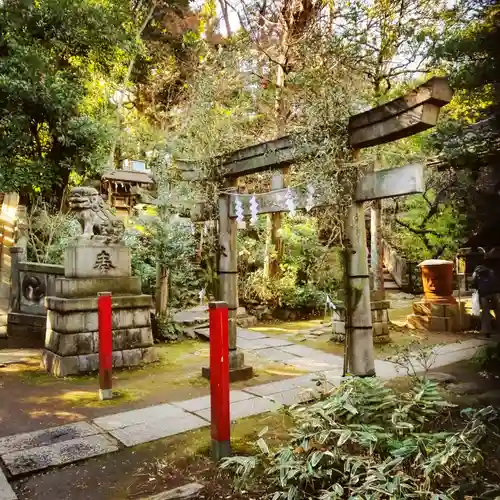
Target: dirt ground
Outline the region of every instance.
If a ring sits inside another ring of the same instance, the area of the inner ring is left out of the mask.
[[[175,344],[165,344],[158,346],[161,358],[160,362],[137,369],[114,371],[113,382],[116,398],[110,401],[99,401],[97,396],[98,386],[98,376],[82,376],[57,379],[40,369],[38,358],[28,359],[26,363],[8,365],[0,369],[0,437],[18,433],[37,430],[72,422],[163,403],[184,400],[209,394],[209,382],[201,376],[201,368],[208,364],[208,343],[194,340]],[[236,389],[297,376],[305,373],[280,364],[265,363],[259,358],[247,353],[246,362],[255,368],[255,376],[250,380],[233,384],[231,388]]]
[[[209,430],[202,429],[193,432],[155,442],[94,459],[38,474],[13,482],[13,487],[21,500],[129,500],[141,498],[191,482],[198,482],[206,486],[197,499],[211,500],[230,499],[238,500],[262,498],[258,484],[253,491],[234,492],[229,478],[222,476],[209,457]],[[457,381],[477,387],[473,394],[459,394],[443,388],[449,399],[461,407],[493,405],[500,408],[500,369],[485,373],[473,362],[462,362],[440,368],[440,372],[453,375]],[[290,421],[284,412],[275,414],[258,416],[239,421],[233,426],[232,437],[233,448],[238,453],[248,453],[260,430],[267,425],[271,431],[267,433],[275,444],[285,439]],[[500,483],[500,467],[497,447],[484,445],[486,475],[493,481]],[[399,379],[390,383],[403,388],[408,384],[408,379]]]
[[[206,488],[195,498],[210,500],[233,499],[258,499],[257,492],[234,492],[230,478],[221,474],[209,455],[210,438],[208,429],[201,429],[196,431],[127,449],[114,453],[20,479],[11,483],[20,500],[114,500],[139,499],[192,482],[202,483]],[[253,449],[248,447],[257,439],[258,432],[268,425],[274,434],[267,440],[271,443],[285,439],[289,422],[286,415],[278,413],[253,417],[236,422],[232,427],[232,448],[235,453],[248,453]]]

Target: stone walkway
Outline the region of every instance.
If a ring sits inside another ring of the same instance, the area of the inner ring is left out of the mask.
[[[287,339],[274,336],[271,337],[259,332],[238,328],[237,347],[244,351],[249,351],[256,355],[265,359],[294,367],[307,372],[329,371],[336,370],[338,375],[342,375],[343,357],[328,353],[302,345],[294,343]]]
[[[210,426],[210,397],[206,396],[188,400],[159,405],[97,418],[90,422],[79,422],[45,430],[11,436],[0,439],[0,457],[9,474],[14,477],[96,456],[192,430]],[[276,410],[282,406],[299,403],[310,399],[313,391],[317,390],[320,381],[335,387],[342,381],[342,357],[334,355],[248,330],[239,330],[239,347],[269,359],[300,367],[310,372],[305,375],[276,382],[230,391],[230,401],[231,421]],[[478,349],[493,340],[473,339],[464,342],[435,347],[433,369],[471,358]],[[376,374],[383,380],[405,375],[397,365],[388,361],[376,360]],[[0,468],[0,500],[12,500],[16,498]],[[418,366],[416,358],[413,363]]]
[[[42,352],[38,349],[0,349],[0,367],[11,364],[25,364],[34,358],[40,358]]]

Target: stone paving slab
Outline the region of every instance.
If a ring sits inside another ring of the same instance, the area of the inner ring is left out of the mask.
[[[241,339],[252,340],[266,338],[269,336],[265,334],[260,332],[248,330],[246,329],[238,328],[237,331],[237,337]]]
[[[128,447],[164,438],[170,436],[197,429],[209,425],[208,421],[186,412],[182,411],[180,415],[154,419],[150,418],[140,423],[124,427],[114,429],[109,431],[112,436]],[[206,411],[210,412],[210,410],[201,410]]]
[[[279,347],[290,346],[294,344],[287,340],[277,338],[265,337],[264,338],[254,339],[247,339],[241,338],[237,339],[237,347],[242,348],[240,349],[255,350],[262,349],[270,347]]]
[[[42,352],[38,349],[0,349],[0,365],[6,365],[13,364],[22,363],[26,364],[30,359],[36,358],[40,358]]]
[[[280,408],[281,405],[268,399],[266,399],[259,397],[255,397],[250,399],[233,403],[230,406],[230,415],[231,421],[263,413],[274,411]],[[211,421],[211,409],[205,409],[195,412],[197,415],[208,421]]]
[[[299,358],[289,353],[283,351],[279,348],[269,347],[267,348],[259,349],[253,352],[254,354],[267,359],[274,361],[278,361],[287,363],[290,359],[291,361],[299,359]]]
[[[87,422],[76,422],[78,423],[64,425],[47,429],[0,438],[0,456],[22,450],[55,444],[56,443],[98,434],[102,432],[99,428]]]
[[[101,417],[94,419],[94,423],[102,429],[109,431],[121,428],[128,427],[145,422],[169,418],[182,418],[187,414],[180,408],[167,403],[136,410],[129,411]]]
[[[273,394],[266,397],[273,401],[280,404],[280,405],[289,406],[309,401],[313,399],[313,395],[315,391],[313,388],[308,389],[302,388],[297,388],[279,393]]]
[[[296,357],[287,361],[286,364],[295,368],[299,370],[310,372],[321,372],[331,370],[333,365],[330,363],[323,361],[314,360],[309,358],[302,358]],[[342,367],[340,365],[338,368],[341,373]]]
[[[85,437],[74,439],[53,444],[15,452],[3,455],[2,458],[9,472],[14,476],[48,468],[49,467],[62,465],[89,458],[108,453],[117,451],[118,447],[117,443],[109,437],[104,435],[94,435]]]
[[[16,495],[9,484],[3,472],[0,467],[0,500],[17,500],[17,496]]]
[[[196,306],[189,309],[178,311],[173,314],[173,320],[175,323],[192,324],[208,321],[208,305],[202,305],[200,306]]]
[[[403,375],[407,374],[402,372],[405,370],[392,362],[388,361],[379,360],[375,360],[375,368],[376,376],[382,379],[389,379]]]
[[[318,384],[314,380],[314,373],[292,378],[257,386],[249,387],[245,388],[244,391],[259,396],[263,397],[298,388],[307,388],[314,387]]]
[[[488,345],[491,341],[478,339],[471,339],[471,340],[459,343],[445,345],[439,347],[437,351],[433,356],[432,363],[427,369],[433,369],[470,359],[475,355],[480,347],[484,345]],[[400,376],[405,376],[408,374],[405,368],[389,361],[375,360],[376,375],[383,379],[388,379]],[[426,371],[426,367],[419,362],[415,357],[412,363],[414,368],[410,367],[410,374],[413,374],[413,370],[420,372]]]
[[[204,489],[203,485],[196,483],[189,483],[189,484],[150,496],[138,500],[177,500],[193,498],[200,493]]]
[[[322,382],[335,386],[339,385],[342,379],[342,375],[341,370],[329,370],[316,373],[312,373],[301,376],[251,387],[244,388],[244,391],[262,397],[273,396],[280,393],[296,389],[302,389],[302,390],[316,387]]]
[[[307,358],[317,361],[328,363],[335,366],[335,365],[342,366],[343,362],[343,357],[328,353],[302,345],[296,344],[292,344],[292,345],[280,347],[282,351],[290,353],[300,357]]]
[[[195,412],[204,409],[210,408],[210,396],[205,396],[183,401],[170,403],[173,405],[181,408],[190,412]],[[249,393],[237,390],[232,390],[234,391],[230,391],[230,403],[241,401],[252,398],[254,396]]]
[[[451,344],[447,344],[440,346],[436,347],[435,352],[439,355],[447,353],[455,352],[463,350],[472,349],[472,348],[476,349],[482,346],[484,346],[494,343],[489,339],[470,339],[468,340]]]
[[[471,347],[473,348],[463,349],[456,351],[439,354],[434,361],[431,368],[436,368],[455,363],[460,361],[469,360],[478,352],[478,347]]]

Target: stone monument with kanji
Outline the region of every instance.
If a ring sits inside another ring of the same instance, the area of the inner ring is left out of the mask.
[[[156,360],[153,344],[150,313],[152,305],[152,297],[141,293],[141,278],[132,276],[130,249],[126,247],[122,240],[124,229],[123,222],[111,214],[97,190],[91,187],[75,187],[71,192],[69,203],[72,211],[81,224],[82,234],[76,236],[66,250],[64,264],[65,270],[64,277],[56,279],[54,296],[46,297],[47,318],[45,344],[42,363],[46,370],[56,376],[65,376],[98,370],[98,328],[97,295],[101,292],[112,292],[113,367],[129,367]]]

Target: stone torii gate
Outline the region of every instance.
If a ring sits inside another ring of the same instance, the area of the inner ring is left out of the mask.
[[[245,365],[243,353],[236,349],[238,294],[237,246],[237,216],[253,214],[250,202],[258,204],[258,214],[286,212],[290,210],[287,201],[293,196],[295,210],[328,205],[327,193],[318,193],[312,197],[305,188],[283,189],[255,195],[236,194],[229,191],[236,186],[237,178],[266,170],[280,170],[314,151],[302,151],[295,147],[292,138],[288,136],[242,149],[231,154],[211,159],[221,166],[227,191],[219,195],[219,300],[227,302],[229,309],[229,359],[231,381],[252,377],[252,368]],[[364,174],[358,183],[353,202],[347,213],[346,234],[350,249],[347,265],[348,273],[348,289],[346,293],[346,348],[349,373],[359,376],[370,376],[375,374],[373,349],[373,332],[370,302],[370,285],[366,241],[366,230],[363,203],[367,201],[424,192],[423,165],[416,164]],[[348,129],[350,145],[353,149],[353,160],[359,159],[360,149],[386,143],[413,135],[436,125],[441,107],[451,100],[452,92],[445,78],[435,77],[401,97],[365,112],[351,117]],[[176,160],[185,180],[199,180],[197,173],[192,167],[192,162]],[[191,214],[194,221],[206,220],[203,205]]]

